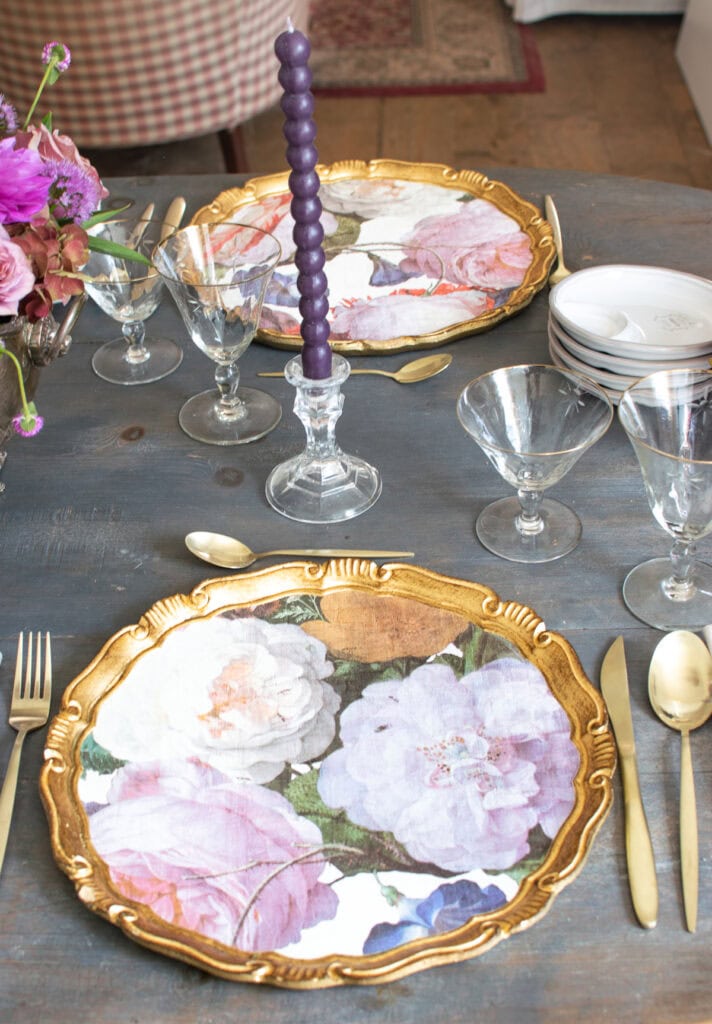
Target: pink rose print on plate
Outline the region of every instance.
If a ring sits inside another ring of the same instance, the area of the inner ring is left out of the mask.
[[[234,784],[228,777],[200,762],[174,761],[125,766],[116,772],[109,791],[109,803],[89,816],[92,843],[109,868],[113,884],[128,899],[146,905],[163,920],[232,946],[252,951],[273,950],[299,940],[303,930],[335,916],[338,899],[332,888],[318,881],[326,861],[321,851],[322,837],[316,825],[297,815],[289,802],[278,793],[252,784]]]
[[[406,236],[403,241],[420,248],[407,256],[402,265],[403,269],[426,274],[437,279],[442,275],[451,282],[493,290],[513,289],[522,283],[532,258],[529,239],[512,218],[503,213],[486,200],[476,199],[465,203],[458,212],[424,217]]]
[[[454,291],[447,287],[429,294],[422,291],[416,294],[406,292],[389,294],[338,306],[334,309],[331,334],[333,338],[368,338],[376,341],[412,335],[422,335],[436,332],[446,326],[475,318],[492,305],[490,298],[483,292],[471,291]]]
[[[414,858],[452,872],[509,868],[529,853],[528,833],[538,825],[552,838],[574,807],[573,779],[580,762],[565,712],[552,695],[541,673],[532,664],[504,657],[458,679],[447,664],[421,665],[406,679],[371,684],[341,715],[341,748],[328,756],[321,766],[318,786],[321,797],[329,807],[343,808],[353,822],[368,829],[392,833]]]

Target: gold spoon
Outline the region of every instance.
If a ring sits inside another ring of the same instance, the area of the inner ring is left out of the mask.
[[[409,384],[419,382],[433,377],[441,372],[449,366],[452,360],[452,355],[441,353],[418,358],[401,366],[397,371],[393,372],[377,369],[351,369],[350,375],[364,374],[382,375],[393,379],[402,384]],[[284,377],[282,370],[277,372],[258,372],[257,377]]]
[[[571,274],[571,271],[565,266],[563,252],[563,245],[560,224],[556,207],[552,198],[550,195],[545,195],[544,203],[546,217],[551,226],[557,255],[557,266],[549,275],[549,285],[553,286]]]
[[[650,664],[648,682],[649,698],[653,709],[662,722],[681,733],[680,788],[680,829],[681,871],[686,923],[690,932],[696,931],[699,862],[694,780],[689,735],[690,731],[704,724],[712,711],[712,656],[703,642],[693,632],[676,630],[667,634],[656,646]]]
[[[237,539],[216,533],[199,531],[189,533],[185,538],[185,544],[192,554],[206,562],[223,568],[238,569],[246,568],[259,559],[277,555],[322,557],[331,557],[406,558],[413,557],[413,552],[345,549],[285,549],[256,553]]]

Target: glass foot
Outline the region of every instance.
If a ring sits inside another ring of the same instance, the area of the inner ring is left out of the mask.
[[[522,534],[516,526],[521,513],[521,504],[515,496],[496,501],[485,507],[477,519],[475,526],[476,535],[485,548],[497,555],[508,560],[527,563],[541,563],[561,558],[573,550],[579,542],[582,530],[580,521],[576,513],[559,501],[543,498],[539,510],[544,526],[538,534]]]
[[[121,337],[105,344],[96,351],[92,359],[93,370],[99,377],[111,383],[123,385],[133,385],[150,383],[163,378],[178,368],[183,358],[183,350],[173,340],[161,338],[147,340],[145,346],[149,354],[143,362],[130,362],[127,357],[129,347],[125,338]]]
[[[235,416],[230,418],[222,414],[219,402],[219,391],[212,389],[201,393],[188,400],[182,407],[179,414],[179,423],[184,432],[195,440],[214,445],[234,445],[248,443],[264,436],[276,427],[281,418],[281,406],[271,395],[257,389],[239,387],[237,393],[241,403]]]
[[[672,565],[669,558],[656,558],[640,564],[627,575],[623,585],[623,598],[628,609],[638,618],[647,624],[661,630],[686,629],[694,631],[712,622],[712,566],[694,561],[692,573],[692,586],[686,599],[670,599],[664,590],[671,576]]]

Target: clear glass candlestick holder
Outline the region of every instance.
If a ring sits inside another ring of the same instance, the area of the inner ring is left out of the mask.
[[[303,376],[301,357],[292,358],[285,368],[285,379],[296,388],[294,411],[305,427],[307,442],[303,452],[279,465],[271,472],[266,485],[266,496],[271,506],[284,516],[304,523],[328,523],[348,520],[365,512],[375,503],[381,492],[381,479],[378,470],[360,458],[344,453],[336,443],[335,428],[343,407],[342,385],[349,375],[350,366],[342,356],[334,355],[332,359],[332,374],[328,379],[316,380]]]

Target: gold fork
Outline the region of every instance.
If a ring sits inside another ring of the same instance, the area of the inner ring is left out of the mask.
[[[23,633],[19,634],[17,655],[9,723],[18,733],[10,757],[0,797],[0,870],[2,869],[12,816],[22,747],[27,732],[42,727],[47,721],[50,707],[52,670],[50,633],[45,634],[44,651],[44,671],[42,671],[42,635],[40,631],[36,634],[34,679],[32,674],[33,660],[33,635],[31,631],[28,635],[26,663],[23,682]]]

